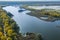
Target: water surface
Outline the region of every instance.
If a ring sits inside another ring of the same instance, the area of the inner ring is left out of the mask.
[[[20,10],[19,6],[7,6],[2,9],[6,10],[6,11],[11,13],[15,16],[13,18],[20,27],[20,32],[24,33],[29,32],[41,33],[44,39],[45,40],[60,40],[60,28],[59,28],[55,26],[60,26],[60,20],[55,20],[57,21],[51,22],[45,21],[33,16],[28,15],[25,13],[31,12],[27,10],[22,12],[18,12],[18,10]]]

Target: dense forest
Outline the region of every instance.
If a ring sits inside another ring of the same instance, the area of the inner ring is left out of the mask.
[[[13,19],[9,16],[5,10],[1,9],[0,10],[0,40],[42,40],[42,38],[40,34],[38,35],[34,33],[29,33],[29,32],[25,34],[27,36],[21,35],[23,34],[18,31],[20,31],[19,27]]]
[[[17,39],[17,34],[19,34],[19,28],[14,20],[7,15],[7,12],[2,9],[0,9],[0,40],[13,40]]]

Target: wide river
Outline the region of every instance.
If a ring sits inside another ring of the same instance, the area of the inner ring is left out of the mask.
[[[31,12],[27,10],[26,10],[22,12],[18,12],[18,10],[22,9],[18,7],[20,6],[7,6],[2,8],[8,12],[12,13],[14,15],[13,18],[20,27],[20,32],[24,33],[29,32],[41,33],[43,37],[44,40],[60,40],[60,24],[60,20],[57,20],[53,22],[48,21],[50,22],[39,19],[36,17],[25,14]],[[59,26],[59,27],[55,27],[58,26]]]

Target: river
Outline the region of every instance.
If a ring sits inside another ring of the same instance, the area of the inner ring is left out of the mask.
[[[18,7],[20,6],[7,6],[5,7],[2,8],[8,12],[12,13],[14,16],[12,17],[16,22],[19,26],[20,28],[20,32],[24,33],[29,32],[41,33],[43,37],[44,40],[60,40],[60,28],[55,26],[60,26],[60,20],[57,20],[53,22],[48,21],[50,22],[42,20],[36,17],[25,14],[31,12],[28,10],[26,10],[22,12],[18,12],[18,10],[22,9]]]

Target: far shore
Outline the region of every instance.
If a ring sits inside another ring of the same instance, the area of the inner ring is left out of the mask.
[[[25,5],[21,7],[25,8],[32,9],[38,10],[45,9],[51,9],[60,10],[60,6],[29,6]]]

